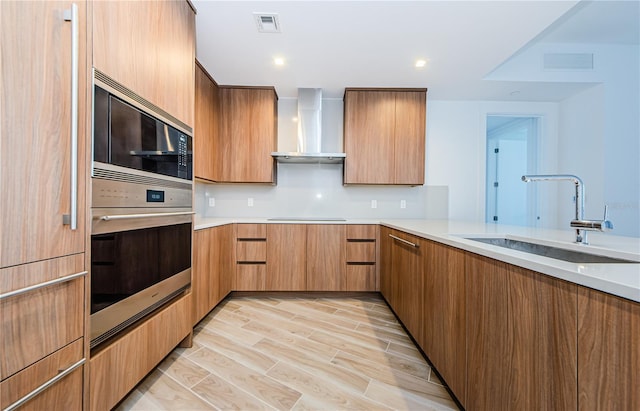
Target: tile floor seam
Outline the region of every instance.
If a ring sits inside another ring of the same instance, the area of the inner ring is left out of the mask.
[[[171,379],[176,383],[181,386],[194,395],[202,400],[206,403],[210,405],[216,410],[218,410],[218,407],[208,401],[204,398],[203,398],[198,394],[183,384],[175,378],[168,374],[164,371],[158,368],[158,369],[162,374]]]

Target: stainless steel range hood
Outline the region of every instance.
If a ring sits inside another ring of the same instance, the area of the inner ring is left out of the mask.
[[[318,88],[300,88],[298,91],[298,105],[297,109],[298,119],[297,146],[297,151],[293,152],[271,152],[272,156],[280,162],[289,163],[327,163],[331,164],[342,163],[345,157],[345,153],[333,152],[322,152],[322,89]]]

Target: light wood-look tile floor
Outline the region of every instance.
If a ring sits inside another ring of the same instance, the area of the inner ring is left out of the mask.
[[[255,409],[282,410],[458,410],[455,404],[382,299],[372,296],[359,298],[234,297],[225,301],[208,315],[195,329],[193,348],[177,348],[119,404],[118,410],[251,410]]]

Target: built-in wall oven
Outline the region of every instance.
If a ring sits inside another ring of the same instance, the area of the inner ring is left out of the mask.
[[[192,245],[192,140],[190,128],[97,71],[94,78],[92,190],[91,267],[91,348],[97,346],[185,291],[190,286]]]

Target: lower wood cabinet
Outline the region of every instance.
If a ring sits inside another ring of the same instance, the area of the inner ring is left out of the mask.
[[[464,406],[465,402],[467,378],[466,345],[465,252],[461,250],[429,241],[425,241],[424,305],[423,332],[422,336],[416,338],[432,363]]]
[[[271,291],[303,291],[307,290],[306,267],[307,226],[303,224],[269,224],[267,227],[267,256],[266,279],[265,289]]]
[[[584,287],[578,287],[578,406],[580,410],[640,410],[640,303],[628,300]]]
[[[378,288],[376,281],[377,277],[376,273],[377,237],[377,225],[346,225],[346,268],[345,279],[346,291],[376,291]]]
[[[81,410],[83,402],[83,379],[84,365],[80,364],[74,367],[83,357],[83,340],[79,339],[37,362],[29,367],[8,378],[0,383],[0,404],[3,409],[13,404],[23,398],[46,382],[51,382],[51,385],[34,397],[26,402],[18,409],[35,411],[46,410],[66,411],[71,410]],[[71,371],[59,380],[53,380],[67,370]]]
[[[236,240],[235,244],[236,250],[235,290],[239,291],[264,291],[266,286],[267,262],[267,224],[236,224]]]
[[[98,347],[96,352],[91,354],[90,365],[90,410],[95,411],[110,410],[132,389],[174,348],[192,332],[192,308],[191,293],[187,293],[163,308],[105,347]]]
[[[345,225],[321,224],[311,224],[307,226],[307,235],[306,252],[307,260],[306,279],[308,291],[346,291],[345,267],[346,265],[345,250],[345,245],[346,230]]]
[[[234,244],[233,225],[228,225],[194,231],[193,248],[192,284],[193,313],[192,322],[195,325],[232,291],[235,274]]]
[[[466,410],[576,410],[577,404],[577,285],[491,259],[467,253],[466,264],[467,383]]]

